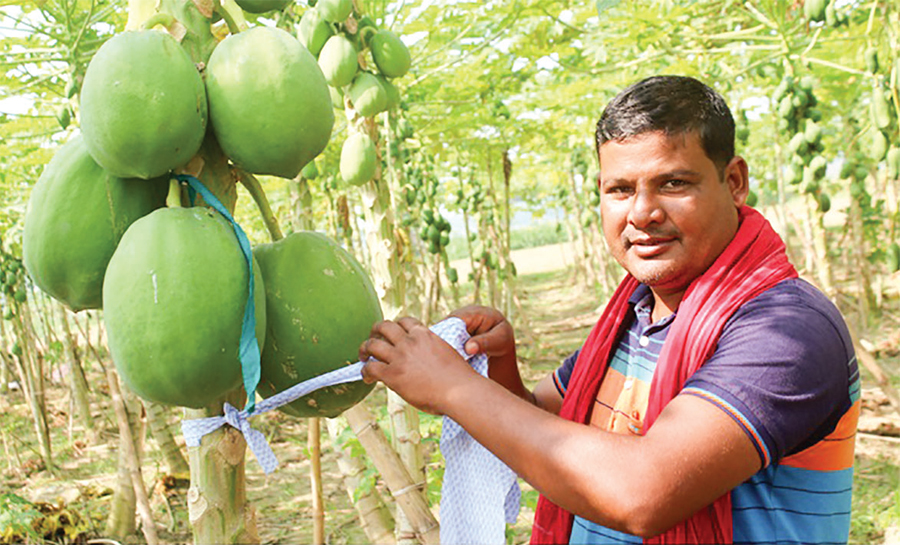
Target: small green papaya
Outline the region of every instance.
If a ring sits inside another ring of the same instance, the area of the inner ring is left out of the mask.
[[[873,89],[872,97],[870,107],[871,120],[873,125],[879,129],[884,130],[890,125],[891,115],[891,107],[885,94],[884,90],[880,85],[876,85]]]
[[[825,175],[827,167],[827,160],[823,157],[819,155],[813,157],[809,165],[809,169],[812,171],[814,176],[817,181],[822,179]]]
[[[376,76],[386,93],[387,103],[386,110],[393,110],[400,106],[401,96],[398,88],[390,81],[382,76]]]
[[[372,117],[386,110],[388,106],[388,98],[384,87],[380,84],[378,79],[374,74],[364,71],[359,72],[347,91],[347,93],[354,108],[362,117]]]
[[[340,172],[344,181],[352,185],[361,185],[372,179],[376,173],[377,159],[375,145],[366,134],[353,132],[345,141],[342,147],[340,162]]]
[[[331,86],[327,89],[329,90],[330,98],[334,109],[340,110],[344,110],[344,94],[342,90]]]
[[[216,211],[203,207],[160,209],[136,221],[127,230],[109,263],[103,287],[103,314],[113,361],[124,382],[142,398],[164,404],[198,408],[207,406],[241,384],[242,373],[239,352],[243,317],[248,298],[248,265],[231,225]],[[254,262],[254,294],[257,341],[263,346],[266,324],[266,302],[263,275]]]
[[[900,178],[900,147],[895,145],[890,148],[887,153],[886,158],[888,169],[888,173],[890,178],[895,180]]]
[[[155,178],[187,163],[198,151],[206,133],[207,117],[207,99],[202,78],[184,48],[168,33],[153,30],[118,33],[104,43],[93,57],[85,74],[81,94],[81,128],[85,143],[91,155],[98,164],[113,175],[124,178]]]
[[[319,0],[315,7],[323,19],[331,23],[340,23],[346,20],[352,12],[353,8],[352,0]]]
[[[70,109],[68,105],[60,107],[57,111],[56,118],[58,123],[62,129],[66,129],[69,125],[71,121],[71,113]]]
[[[885,156],[888,150],[889,142],[885,134],[880,130],[874,128],[870,129],[871,135],[871,146],[869,150],[871,158],[877,162],[882,160]]]
[[[826,7],[830,0],[805,0],[803,7],[805,16],[811,21],[821,22],[825,20],[826,12]]]
[[[308,9],[302,16],[297,30],[298,40],[314,57],[318,57],[324,45],[330,37],[334,35],[334,30],[330,24],[322,18],[318,11],[314,9]]]
[[[21,357],[23,355],[23,351],[18,341],[16,341],[13,345],[11,352],[13,355]]]
[[[900,246],[897,242],[893,242],[888,246],[887,256],[887,260],[888,268],[891,273],[894,273],[900,270]]]
[[[409,50],[396,34],[386,29],[381,29],[371,38],[370,47],[376,65],[380,73],[387,77],[401,77],[407,73],[411,64],[411,58]]]
[[[267,328],[265,345],[262,352],[260,395],[268,397],[300,382],[338,368],[358,360],[358,346],[368,337],[373,325],[383,318],[378,297],[366,272],[353,256],[328,237],[314,232],[296,232],[277,242],[256,246],[254,252],[265,280],[267,303]],[[359,381],[321,389],[280,408],[287,414],[303,417],[334,417],[366,396],[375,386]]]
[[[818,211],[824,214],[830,210],[831,206],[831,201],[829,197],[825,192],[821,192],[818,197],[817,201],[818,207]]]
[[[458,270],[452,267],[447,269],[447,276],[451,283],[456,284],[458,283],[459,279]]]
[[[301,171],[301,176],[305,179],[309,180],[313,180],[317,178],[319,174],[319,172],[315,161],[313,160],[308,163]]]
[[[255,14],[266,13],[272,11],[280,11],[293,3],[293,0],[236,0],[236,3],[246,12]]]
[[[74,311],[101,308],[103,279],[110,259],[126,229],[137,219],[164,205],[168,188],[168,177],[146,180],[117,178],[100,167],[91,157],[80,135],[71,139],[56,152],[32,190],[26,209],[22,242],[25,267],[36,285]]]
[[[867,71],[872,74],[877,73],[880,66],[879,65],[878,53],[877,48],[873,47],[868,47],[864,52],[864,59]]]
[[[341,88],[351,83],[355,77],[358,70],[358,52],[352,42],[343,35],[339,34],[330,37],[323,47],[318,58],[318,64],[329,85],[336,88]]]
[[[291,35],[280,29],[260,26],[229,36],[214,49],[206,68],[206,83],[212,126],[221,148],[237,166],[256,174],[270,174],[290,179],[295,177],[306,164],[322,152],[329,141],[334,123],[334,115],[327,83],[314,57]]]
[[[804,128],[804,138],[810,146],[815,146],[821,142],[821,135],[822,133],[820,125],[811,119],[807,119]]]

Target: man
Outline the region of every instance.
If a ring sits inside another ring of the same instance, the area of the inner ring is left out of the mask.
[[[456,311],[472,335],[466,352],[489,354],[489,381],[473,372],[460,356],[413,318],[380,322],[360,348],[366,380],[380,380],[420,409],[450,416],[541,493],[531,542],[611,543],[654,539],[661,542],[832,543],[848,540],[854,437],[859,404],[859,379],[850,337],[837,309],[819,292],[798,277],[785,256],[783,243],[759,213],[743,205],[748,192],[748,164],[734,153],[734,122],[722,97],[692,77],[651,77],[624,90],[606,108],[596,128],[602,225],[609,250],[628,273],[581,350],[529,392],[523,385],[517,369],[512,328],[497,311],[473,306]]]

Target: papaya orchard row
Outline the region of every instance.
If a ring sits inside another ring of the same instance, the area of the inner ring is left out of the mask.
[[[443,4],[406,3],[401,7],[370,6],[369,21],[345,3],[320,2],[313,9],[302,4],[260,3],[245,20],[295,33],[323,72],[331,105],[334,137],[293,182],[275,179],[225,153],[242,171],[258,173],[278,218],[303,218],[303,228],[324,231],[352,252],[374,276],[375,292],[384,306],[435,319],[458,301],[491,303],[517,315],[515,271],[510,255],[511,218],[517,210],[552,219],[577,249],[572,279],[594,293],[609,293],[619,273],[606,254],[597,221],[596,166],[590,136],[601,105],[617,90],[643,76],[661,72],[694,74],[717,87],[734,107],[738,152],[749,159],[756,203],[783,233],[799,268],[827,290],[864,335],[878,335],[878,324],[892,315],[896,298],[898,183],[897,72],[897,9],[889,3],[853,4],[834,2],[750,2],[737,7],[724,2],[647,4],[610,2],[491,5],[490,13]],[[91,48],[108,37],[87,26],[93,44],[66,42],[87,51],[47,86],[47,115],[64,103],[70,122],[67,135],[88,118],[76,92]],[[385,28],[402,37],[426,36],[411,46],[414,54],[409,76],[391,76],[378,65],[373,38]],[[3,194],[14,204],[3,209],[4,247],[17,254],[27,188]],[[40,150],[2,154],[7,178],[37,180]],[[265,239],[265,226],[245,198],[237,200],[235,214],[257,244]],[[447,248],[463,245],[472,275],[453,274]],[[282,113],[266,93],[253,93],[257,118]],[[392,87],[401,90],[400,106],[381,110]],[[199,176],[228,202],[236,199],[210,177]],[[216,152],[202,149],[207,169],[220,168]],[[208,92],[208,130],[218,123]],[[56,121],[48,117],[36,132],[57,131]],[[223,20],[212,27],[217,38],[227,33]],[[21,118],[4,124],[5,130],[26,125]],[[293,206],[286,196],[288,187],[298,195]],[[351,94],[356,79],[370,82]],[[231,14],[236,28],[247,22]],[[220,46],[250,31],[226,38]],[[198,40],[192,28],[186,40]]]

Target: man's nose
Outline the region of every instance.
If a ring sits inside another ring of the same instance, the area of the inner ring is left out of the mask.
[[[635,227],[640,229],[653,224],[662,223],[665,215],[658,197],[654,192],[646,190],[640,190],[635,192],[629,214],[629,222]]]

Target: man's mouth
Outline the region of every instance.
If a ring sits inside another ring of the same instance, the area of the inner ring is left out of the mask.
[[[637,237],[628,239],[626,243],[626,249],[631,251],[641,258],[650,258],[658,256],[668,250],[676,241],[675,237],[670,236],[668,237]]]

